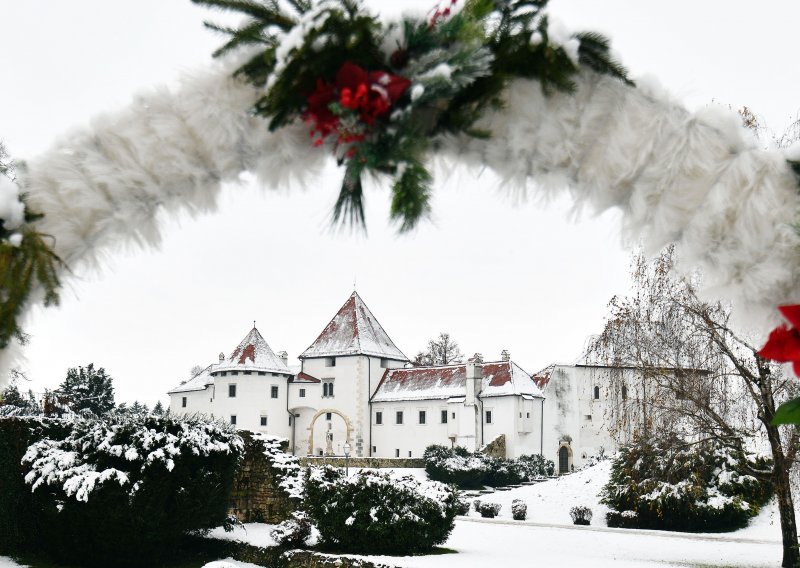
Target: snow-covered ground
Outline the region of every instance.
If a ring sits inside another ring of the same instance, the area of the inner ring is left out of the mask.
[[[225,532],[223,528],[219,527],[209,532],[208,537],[223,540],[230,540],[243,542],[260,547],[268,547],[276,545],[270,534],[275,525],[260,523],[245,523],[243,526],[234,528],[231,532]],[[0,568],[3,568],[1,564]]]

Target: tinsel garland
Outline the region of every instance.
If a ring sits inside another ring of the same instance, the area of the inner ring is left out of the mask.
[[[503,106],[486,108],[471,127],[492,134],[482,138],[469,133],[442,134],[435,155],[466,167],[494,169],[502,181],[532,191],[568,190],[577,202],[598,211],[620,206],[626,231],[654,249],[674,240],[686,266],[703,270],[703,287],[711,294],[732,299],[737,315],[762,329],[774,321],[774,307],[800,298],[800,240],[794,228],[800,203],[795,175],[785,153],[756,148],[736,117],[709,109],[692,115],[659,90],[632,86],[611,76],[584,69],[571,77],[572,90],[544,90],[538,80],[516,79],[505,82],[501,97]],[[241,65],[227,64],[185,81],[176,91],[160,90],[139,97],[127,110],[98,118],[90,125],[21,167],[17,177],[27,208],[44,216],[28,224],[38,235],[48,235],[52,253],[65,263],[56,265],[55,277],[65,277],[64,268],[97,262],[105,251],[126,241],[155,246],[159,240],[156,211],[212,211],[222,182],[236,181],[242,171],[254,171],[265,185],[280,186],[290,177],[314,177],[328,153],[312,146],[307,125],[297,120],[270,132],[263,119],[250,112],[264,96],[264,89],[232,75]],[[0,365],[10,365],[6,350],[0,354]],[[0,370],[0,381],[6,380],[6,368]],[[45,295],[33,293],[36,302]]]

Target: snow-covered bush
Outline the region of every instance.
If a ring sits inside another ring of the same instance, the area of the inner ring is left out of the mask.
[[[514,461],[492,457],[481,453],[472,453],[461,447],[449,448],[439,445],[433,445],[426,448],[424,455],[426,472],[430,479],[453,484],[465,489],[473,489],[485,486],[500,487],[515,484],[553,474],[554,463],[538,455],[522,456]]]
[[[458,499],[455,506],[456,508],[456,514],[462,516],[467,515],[469,512],[471,507],[470,502],[462,499]]]
[[[634,511],[627,510],[622,512],[611,510],[606,515],[607,526],[613,528],[638,528],[638,514]]]
[[[84,565],[88,563],[105,566],[132,563],[138,566],[150,563],[171,549],[186,531],[208,529],[225,523],[234,474],[243,445],[239,436],[227,427],[197,419],[135,415],[112,415],[99,419],[76,419],[66,424],[68,430],[62,435],[48,435],[30,445],[21,461],[27,470],[25,476],[39,519],[43,542],[58,558]]]
[[[513,520],[526,520],[527,514],[527,504],[521,499],[514,499],[511,506],[512,516]]]
[[[488,502],[484,502],[486,501],[480,503],[478,510],[482,517],[489,518],[495,518],[501,509],[501,505],[496,503]]]
[[[771,463],[765,458],[734,452],[712,441],[691,445],[677,439],[657,444],[639,440],[621,450],[612,463],[610,480],[603,490],[602,502],[618,512],[636,512],[638,528],[706,532],[735,530],[746,525],[749,519],[757,514],[760,508],[771,497],[772,485],[756,478],[751,474],[771,471]]]
[[[481,500],[477,499],[476,498],[473,502],[473,505],[476,512],[478,512],[480,509],[481,504]]]
[[[291,518],[278,524],[270,533],[273,539],[279,546],[283,546],[287,548],[304,548],[312,534],[312,524],[305,512],[299,511],[292,512]]]
[[[305,482],[303,506],[320,533],[320,544],[326,548],[349,553],[380,554],[407,554],[425,551],[446,541],[453,528],[456,511],[457,493],[449,486],[433,481],[421,481],[411,476],[363,470],[346,478],[338,468],[309,468]]]
[[[592,511],[589,507],[585,506],[575,506],[570,509],[570,515],[574,525],[590,525],[591,520],[593,515]]]

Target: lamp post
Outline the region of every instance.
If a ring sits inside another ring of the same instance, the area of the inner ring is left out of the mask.
[[[349,457],[351,449],[350,443],[346,442],[343,447],[344,454],[345,456],[346,476],[349,477]]]

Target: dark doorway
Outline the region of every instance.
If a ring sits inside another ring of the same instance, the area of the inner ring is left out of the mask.
[[[567,446],[562,446],[559,450],[559,474],[563,474],[568,473],[569,469],[569,452]]]

